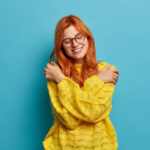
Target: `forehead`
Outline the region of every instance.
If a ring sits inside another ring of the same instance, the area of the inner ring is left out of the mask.
[[[77,34],[80,32],[76,29],[77,28],[72,25],[70,26],[64,30],[64,34],[63,38],[72,38]]]

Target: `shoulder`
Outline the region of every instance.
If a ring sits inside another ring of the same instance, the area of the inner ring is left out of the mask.
[[[102,69],[106,66],[111,65],[111,68],[116,68],[117,70],[116,66],[115,66],[111,64],[106,61],[100,61],[102,62],[98,62],[99,71],[100,70]]]

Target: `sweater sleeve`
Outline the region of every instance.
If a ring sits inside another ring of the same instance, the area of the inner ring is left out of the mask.
[[[95,75],[85,80],[83,87],[83,89],[81,89],[77,83],[70,79],[71,78],[66,77],[59,83],[57,84],[58,90],[58,97],[62,106],[71,114],[77,118],[84,121],[91,122],[97,122],[109,115],[110,112],[112,108],[111,103],[113,96],[115,85],[112,83],[105,83]],[[108,65],[106,62],[104,66]],[[112,68],[116,68],[114,67],[112,66]]]
[[[77,118],[76,118],[67,111],[61,104],[58,98],[57,90],[57,86],[55,82],[51,81],[47,81],[47,86],[50,98],[50,100],[52,107],[52,112],[56,120],[58,120],[60,122],[66,127],[70,129],[74,129],[77,126],[83,121],[81,120],[80,120]]]

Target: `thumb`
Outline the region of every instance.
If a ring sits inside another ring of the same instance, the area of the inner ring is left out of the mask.
[[[103,68],[104,70],[108,70],[112,65],[108,65]]]
[[[49,64],[56,65],[55,62],[52,62]]]

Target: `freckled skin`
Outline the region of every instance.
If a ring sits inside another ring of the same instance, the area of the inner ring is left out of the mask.
[[[76,42],[75,39],[72,41],[72,45],[71,46],[66,48],[67,47],[63,47],[64,50],[67,55],[72,58],[73,62],[75,63],[82,64],[83,62],[83,58],[85,57],[88,47],[88,42],[87,37],[84,42],[84,43],[81,44]],[[76,34],[81,33],[72,25],[70,26],[64,30],[64,35],[63,39],[70,38],[74,38]],[[77,54],[73,53],[73,51],[71,50],[76,49],[81,47],[83,47],[81,52],[79,53],[75,53]]]
[[[72,40],[72,45],[69,47],[63,47],[64,50],[67,56],[68,55],[73,61],[73,63],[79,64],[83,64],[83,60],[86,54],[88,47],[88,40],[86,36],[85,39],[83,43],[77,43],[74,38],[74,40]],[[119,72],[117,68],[113,69],[109,68],[112,66],[107,65],[109,66],[106,66],[97,74],[98,78],[99,78],[106,83],[112,82],[112,83],[116,84],[118,79]],[[65,76],[61,71],[61,70],[56,68],[59,67],[53,61],[54,65],[55,66],[51,65],[47,66],[48,67],[43,69],[47,72],[45,74],[47,79],[54,81],[57,83],[61,82],[65,77]],[[79,33],[76,28],[72,25],[65,29],[64,31],[64,35],[63,39],[69,38],[73,38]],[[83,47],[81,50],[81,52],[77,53],[73,52],[72,50],[80,48]]]

